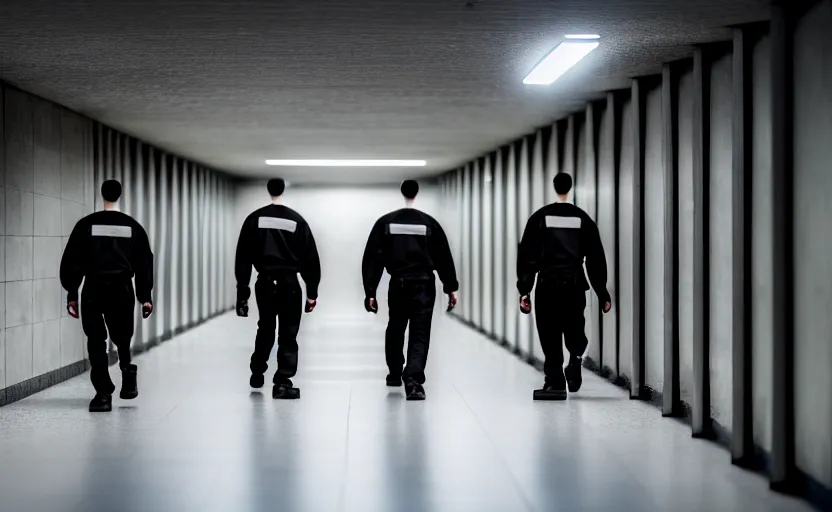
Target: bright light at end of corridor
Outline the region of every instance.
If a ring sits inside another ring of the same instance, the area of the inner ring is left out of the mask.
[[[538,64],[526,77],[522,82],[527,85],[550,85],[601,44],[596,40],[590,40],[573,36],[567,36],[567,38],[573,37],[574,40],[561,43]]]
[[[299,166],[322,167],[421,167],[426,165],[426,160],[362,160],[266,160],[266,164],[272,166]]]

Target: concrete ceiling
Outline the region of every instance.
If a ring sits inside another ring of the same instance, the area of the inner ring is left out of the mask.
[[[729,25],[768,19],[768,6],[761,0],[217,0],[2,0],[0,7],[0,79],[57,102],[160,147],[230,173],[254,179],[279,173],[296,182],[382,182],[445,171],[572,112],[607,89],[627,87],[631,76],[660,72],[662,62],[689,56],[693,44],[729,39]],[[551,87],[524,87],[521,79],[567,33],[599,33],[603,45]],[[278,170],[263,165],[266,158],[395,158],[428,160],[428,167],[420,169],[286,168]]]

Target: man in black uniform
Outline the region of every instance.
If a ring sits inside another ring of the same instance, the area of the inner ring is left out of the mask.
[[[428,353],[432,316],[436,295],[434,269],[444,284],[444,292],[449,295],[448,312],[455,307],[458,284],[453,259],[445,233],[439,223],[430,216],[411,207],[419,189],[417,182],[408,179],[401,185],[401,191],[406,199],[407,207],[390,213],[380,218],[373,227],[366,245],[362,266],[366,311],[378,313],[377,286],[385,268],[391,276],[388,295],[389,305],[389,320],[385,340],[386,359],[389,370],[387,386],[400,386],[403,379],[408,400],[424,400],[425,367]],[[409,324],[410,331],[406,367],[404,355],[404,333]]]
[[[581,209],[566,202],[572,186],[572,177],[560,172],[553,180],[560,202],[545,206],[533,214],[527,224],[518,251],[517,271],[521,313],[529,314],[532,308],[530,295],[537,275],[537,286],[535,314],[538,331],[545,358],[545,384],[542,390],[535,391],[534,399],[562,400],[566,398],[566,384],[572,393],[580,390],[582,356],[587,346],[584,312],[586,301],[585,293],[589,288],[583,268],[584,258],[589,279],[605,314],[611,309],[611,299],[606,287],[607,269],[604,251],[596,223]],[[570,357],[567,367],[563,368],[562,342],[564,338]]]
[[[273,381],[273,399],[295,399],[300,397],[299,390],[293,386],[291,379],[297,373],[298,359],[297,336],[304,306],[297,275],[299,272],[306,285],[307,298],[305,310],[308,314],[315,308],[321,273],[320,262],[314,238],[310,228],[301,215],[281,203],[286,183],[281,179],[272,179],[266,184],[273,203],[251,213],[242,226],[236,253],[237,305],[237,316],[247,317],[252,265],[258,273],[255,289],[259,319],[254,351],[250,364],[251,373],[250,384],[252,388],[262,388],[270,354],[275,342],[275,332],[279,318],[277,369]]]
[[[118,203],[123,189],[119,181],[109,180],[103,183],[101,190],[104,201],[104,211],[94,213],[80,220],[73,229],[62,258],[60,272],[61,285],[67,290],[67,311],[74,318],[79,318],[78,289],[84,280],[80,312],[83,329],[88,339],[88,349],[92,381],[96,394],[88,409],[93,412],[107,412],[112,410],[112,393],[116,390],[108,370],[107,333],[117,348],[122,376],[121,399],[132,399],[138,397],[137,380],[137,366],[131,363],[130,343],[134,333],[134,292],[132,279],[135,275],[135,296],[142,305],[142,318],[148,318],[153,310],[151,293],[153,286],[153,257],[146,232],[142,226],[131,217],[119,211]]]

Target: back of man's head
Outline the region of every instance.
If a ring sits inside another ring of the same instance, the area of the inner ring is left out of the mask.
[[[273,197],[278,197],[283,195],[285,188],[285,181],[280,178],[276,178],[268,181],[267,187],[269,194]]]
[[[569,174],[565,173],[557,173],[553,181],[555,190],[557,194],[563,196],[567,195],[570,191],[572,187],[572,178]]]
[[[120,198],[122,194],[122,186],[120,182],[116,180],[106,180],[102,185],[101,190],[101,194],[103,199],[108,202],[113,203],[117,202]]]
[[[401,192],[403,196],[407,199],[412,200],[416,197],[419,191],[419,187],[418,183],[414,180],[407,180],[402,183],[401,188]]]

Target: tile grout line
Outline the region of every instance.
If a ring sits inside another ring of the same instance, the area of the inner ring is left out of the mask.
[[[498,459],[509,475],[514,486],[520,495],[524,504],[526,509],[530,512],[536,512],[537,509],[535,508],[528,498],[526,494],[520,486],[516,477],[500,452],[489,433],[485,428],[482,422],[455,384],[453,386],[465,405],[474,417],[494,450]]]

